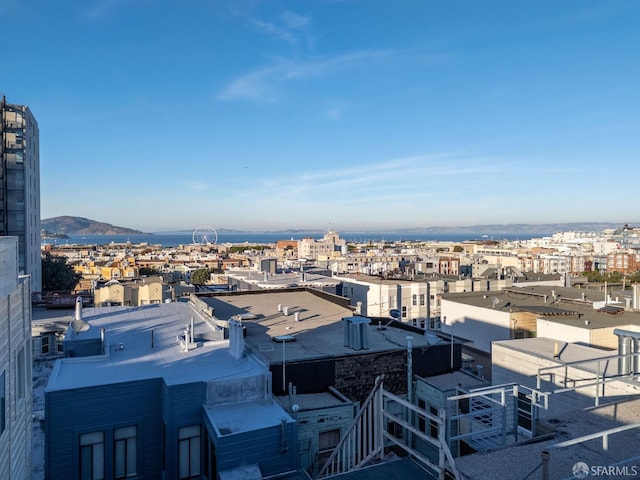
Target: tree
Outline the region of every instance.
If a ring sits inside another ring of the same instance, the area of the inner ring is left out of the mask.
[[[69,292],[73,290],[83,275],[75,272],[72,266],[68,265],[65,257],[55,257],[47,254],[42,257],[42,287],[43,291],[62,291]]]
[[[139,270],[139,275],[144,276],[145,276],[157,275],[161,273],[155,268],[153,267],[141,267]]]
[[[457,245],[453,247],[453,252],[458,252],[456,253],[463,252],[464,250],[463,246]]]
[[[211,270],[207,268],[208,269],[199,269],[194,271],[191,277],[191,283],[194,285],[204,285],[210,280]]]

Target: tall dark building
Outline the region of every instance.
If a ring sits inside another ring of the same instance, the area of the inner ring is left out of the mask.
[[[35,118],[27,106],[6,103],[6,99],[3,95],[0,100],[0,236],[18,236],[18,268],[20,273],[31,275],[31,291],[40,291],[42,283],[41,264],[40,187],[39,148],[39,128]]]

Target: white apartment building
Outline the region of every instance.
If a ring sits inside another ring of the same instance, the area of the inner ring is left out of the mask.
[[[340,238],[338,232],[331,230],[325,234],[321,240],[317,240],[312,238],[305,238],[298,241],[298,254],[299,258],[310,260],[322,260],[330,258],[334,256],[347,253],[347,247],[346,240]]]
[[[342,295],[350,299],[350,303],[361,315],[369,317],[396,317],[403,322],[412,324],[419,327],[428,328],[428,321],[431,317],[431,311],[432,301],[430,293],[430,284],[425,282],[391,279],[386,279],[365,275],[353,275],[333,277],[343,282]]]
[[[32,358],[31,339],[31,301],[30,280],[29,276],[19,276],[18,262],[18,239],[14,237],[0,237],[0,328],[3,333],[0,337],[0,478],[14,480],[31,478],[32,460],[32,411],[31,362]]]
[[[42,282],[41,273],[41,255],[40,251],[41,239],[40,211],[39,131],[37,122],[27,106],[8,104],[4,95],[0,100],[0,236],[18,236],[19,260],[18,266],[20,272],[31,276],[31,287],[33,291],[40,291]]]

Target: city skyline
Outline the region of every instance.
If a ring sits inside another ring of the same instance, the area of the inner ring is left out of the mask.
[[[640,100],[638,94],[640,32],[636,27],[640,5],[632,1],[614,2],[416,2],[174,2],[105,0],[84,2],[41,2],[26,0],[16,4],[0,0],[0,14],[6,38],[19,38],[20,53],[11,57],[11,68],[4,68],[0,88],[8,102],[30,106],[40,126],[41,218],[74,215],[148,231],[180,230],[207,223],[217,228],[264,230],[294,228],[377,229],[490,224],[636,221],[633,173],[639,154]]]

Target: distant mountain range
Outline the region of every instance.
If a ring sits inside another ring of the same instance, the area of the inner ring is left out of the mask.
[[[585,222],[581,223],[525,224],[498,224],[446,227],[421,227],[398,229],[378,229],[374,231],[378,233],[414,234],[418,233],[431,234],[471,234],[480,235],[503,234],[548,234],[560,231],[574,231],[597,232],[607,229],[620,229],[624,226],[618,223],[598,222]],[[80,217],[68,216],[62,216],[41,220],[42,229],[50,233],[61,235],[108,235],[131,234],[143,234],[147,233],[138,230],[117,226]],[[286,234],[323,233],[327,230],[317,229],[285,229],[265,231],[240,230],[217,228],[218,233],[279,233]],[[338,233],[367,233],[375,230],[354,230],[344,229]],[[155,232],[166,234],[191,234],[191,231],[175,231]],[[638,224],[629,224],[632,228]]]
[[[399,229],[392,231],[396,233],[418,233],[441,234],[531,234],[536,234],[572,231],[593,232],[599,232],[606,229],[622,229],[624,224],[604,222],[587,222],[579,223],[574,223],[532,224],[496,224],[465,226],[445,227],[425,227],[406,229]],[[630,228],[635,225],[629,224]]]
[[[57,235],[108,235],[131,234],[141,234],[146,233],[141,231],[112,225],[108,223],[100,222],[81,217],[67,216],[60,216],[41,220],[41,228],[46,232]]]

